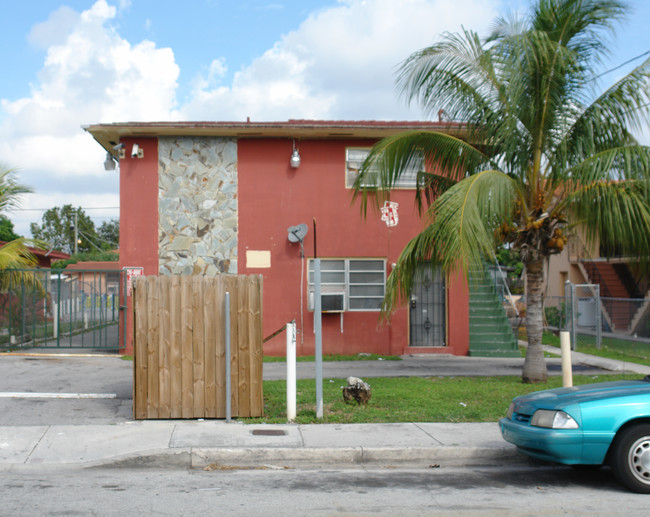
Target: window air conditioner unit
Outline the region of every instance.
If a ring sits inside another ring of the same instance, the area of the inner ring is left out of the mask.
[[[345,292],[321,292],[321,312],[325,313],[344,312],[345,310]],[[309,310],[314,311],[314,292],[309,292]]]

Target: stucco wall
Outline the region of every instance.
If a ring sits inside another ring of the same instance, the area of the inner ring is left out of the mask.
[[[221,273],[237,274],[237,243],[238,221],[237,184],[237,141],[231,138],[201,137],[160,137],[159,145],[159,274],[182,274],[215,275]]]

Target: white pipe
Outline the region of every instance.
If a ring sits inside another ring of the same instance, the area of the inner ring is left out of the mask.
[[[296,325],[294,321],[286,324],[286,351],[287,385],[287,420],[292,423],[296,417]]]
[[[569,387],[573,386],[572,377],[571,345],[570,340],[570,333],[566,331],[560,331],[560,339],[562,358],[562,365],[563,387]]]

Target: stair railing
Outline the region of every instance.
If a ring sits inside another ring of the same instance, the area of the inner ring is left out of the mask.
[[[494,259],[498,273],[494,275],[495,290],[499,294],[499,287],[501,287],[505,298],[507,292],[507,298],[510,304],[514,310],[519,319],[519,312],[517,308],[512,295],[507,284],[506,276],[501,269],[500,265],[497,259],[496,254],[493,254]],[[498,285],[499,281],[497,279],[498,276],[502,285],[500,286]]]

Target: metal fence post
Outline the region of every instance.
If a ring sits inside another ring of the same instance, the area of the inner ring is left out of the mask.
[[[600,284],[595,284],[596,298],[596,345],[597,349],[601,349],[602,345],[602,319],[600,291]]]
[[[570,333],[571,348],[575,351],[575,339],[574,300],[575,302],[574,293],[574,286],[568,279],[565,283],[565,294],[564,298],[565,308],[565,314],[566,330]]]
[[[577,347],[577,321],[576,308],[575,285],[571,283],[571,340],[572,350],[576,351]]]
[[[314,319],[315,341],[316,391],[316,418],[323,418],[323,396],[322,373],[322,324],[321,301],[321,264],[320,259],[314,258]]]
[[[58,339],[59,327],[59,320],[58,322],[59,314],[59,307],[57,303],[56,302],[52,302],[53,322],[53,338]]]

